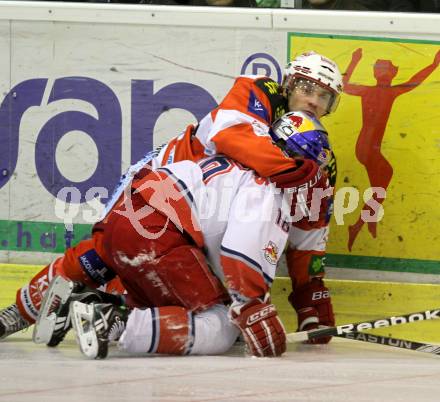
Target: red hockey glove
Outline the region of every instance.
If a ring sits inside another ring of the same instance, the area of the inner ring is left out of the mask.
[[[293,222],[300,222],[299,226],[314,227],[320,227],[325,225],[329,209],[331,206],[330,201],[334,188],[330,187],[327,174],[313,161],[308,159],[297,160],[298,167],[278,174],[270,177],[271,182],[278,188],[283,189],[292,194],[291,207],[291,214],[293,218]]]
[[[230,309],[231,318],[233,323],[238,326],[242,333],[251,354],[258,357],[270,357],[279,356],[286,351],[286,337],[284,328],[278,316],[275,305],[262,302],[258,299],[253,299],[244,304],[233,304]]]
[[[270,181],[276,185],[276,187],[284,189],[289,188],[293,188],[302,186],[316,176],[319,170],[317,163],[309,159],[295,159],[297,167],[282,172],[277,174],[270,177]]]
[[[298,331],[306,331],[318,328],[320,326],[334,326],[335,322],[330,293],[327,287],[324,286],[322,279],[318,278],[313,278],[310,282],[300,287],[289,295],[289,301],[296,311],[298,318]],[[309,341],[309,343],[318,344],[327,344],[331,339],[331,337],[323,337]]]

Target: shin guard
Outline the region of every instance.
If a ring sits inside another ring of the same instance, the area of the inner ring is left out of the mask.
[[[42,301],[52,279],[62,268],[62,261],[64,257],[60,257],[49,265],[44,268],[32,278],[30,282],[17,291],[16,298],[16,303],[21,315],[30,323],[34,323],[38,316]]]
[[[190,352],[193,342],[193,314],[183,307],[170,306],[170,307],[151,308],[143,310],[139,309],[134,309],[130,314],[125,331],[120,340],[120,347],[125,350],[131,353],[145,353],[152,354],[156,353],[176,355],[184,355]]]

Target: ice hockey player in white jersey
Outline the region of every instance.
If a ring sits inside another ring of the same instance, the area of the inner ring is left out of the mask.
[[[331,193],[327,175],[318,165],[325,166],[330,157],[326,131],[315,118],[302,112],[292,112],[274,124],[272,135],[278,146],[295,159],[298,167],[274,176],[269,180],[260,177],[253,171],[222,155],[213,156],[197,162],[184,161],[168,165],[135,178],[130,189],[106,218],[102,239],[104,260],[111,273],[119,276],[127,292],[124,307],[107,304],[89,304],[73,301],[70,305],[72,320],[82,352],[90,358],[104,358],[107,354],[109,340],[119,339],[119,347],[131,353],[198,354],[217,354],[227,352],[241,332],[251,354],[255,356],[280,356],[286,349],[285,331],[269,295],[279,259],[288,242],[297,242],[297,231],[292,222],[306,219],[315,223],[323,219]],[[42,305],[42,313],[36,327],[37,336],[43,336],[51,320],[50,306],[57,300],[66,300],[77,284],[58,277],[50,286]],[[314,301],[310,293],[307,302],[309,309],[325,307],[327,314],[333,314],[329,297]],[[109,272],[95,273],[99,282],[110,276]],[[65,277],[78,278],[78,272],[65,272]],[[320,291],[328,291],[322,284]]]

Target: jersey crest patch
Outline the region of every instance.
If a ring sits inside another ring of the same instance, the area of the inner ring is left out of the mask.
[[[272,265],[276,265],[278,258],[279,251],[277,246],[274,242],[270,241],[269,241],[267,245],[265,246],[263,250],[264,252],[264,256],[267,262],[268,262]]]

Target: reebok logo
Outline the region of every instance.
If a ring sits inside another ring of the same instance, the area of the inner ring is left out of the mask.
[[[337,332],[340,336],[340,334],[349,333],[353,331],[362,331],[370,329],[377,328],[385,327],[402,324],[419,321],[427,320],[436,319],[440,318],[440,310],[430,310],[423,312],[410,314],[406,316],[397,316],[385,319],[381,319],[376,321],[370,322],[366,322],[355,324],[351,324],[341,325],[337,327]]]

